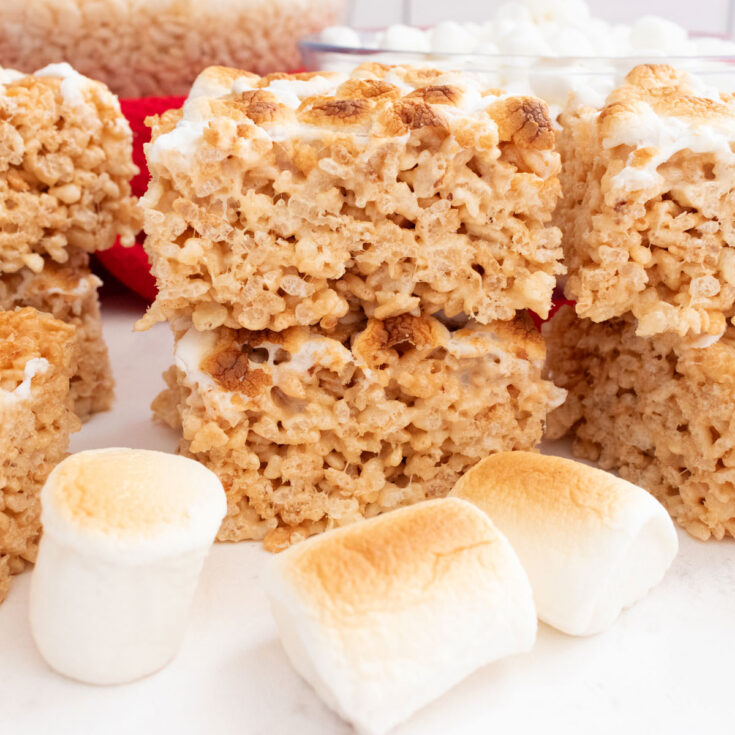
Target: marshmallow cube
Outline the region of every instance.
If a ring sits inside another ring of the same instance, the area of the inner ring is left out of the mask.
[[[527,577],[507,540],[497,531],[486,516],[467,502],[447,498],[428,501],[309,539],[274,557],[266,571],[265,582],[284,647],[296,670],[313,686],[324,702],[366,735],[381,735],[478,668],[506,655],[530,650],[536,638],[535,610]]]
[[[60,674],[91,684],[116,684],[134,680],[160,669],[176,655],[184,636],[190,608],[202,565],[227,508],[224,491],[217,477],[201,465],[183,457],[146,450],[106,449],[78,453],[67,458],[52,471],[41,493],[43,535],[32,580],[30,611],[32,633],[42,657]]]
[[[571,460],[521,451],[495,454],[484,459],[461,478],[449,495],[470,501],[486,512],[500,531],[508,538],[529,576],[539,617],[543,621],[570,635],[590,635],[607,629],[625,608],[635,603],[661,581],[678,550],[678,539],[671,520],[663,507],[644,490],[611,474]]]

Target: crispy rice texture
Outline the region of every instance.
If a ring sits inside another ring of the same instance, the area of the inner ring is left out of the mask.
[[[231,69],[211,68],[199,75],[184,109],[153,119],[153,141],[146,149],[152,180],[144,202],[148,250],[160,295],[141,326],[191,313],[199,330],[220,327],[282,330],[292,326],[320,324],[327,329],[357,304],[368,316],[383,319],[405,313],[467,314],[481,323],[512,319],[518,309],[530,308],[544,317],[548,312],[556,275],[562,273],[560,232],[548,224],[559,195],[559,158],[553,147],[555,137],[545,102],[532,97],[511,97],[480,87],[477,81],[457,73],[366,64],[348,74],[320,73],[259,77]]]
[[[0,86],[0,202],[0,273],[16,272],[25,266],[39,273],[48,259],[61,263],[68,261],[70,248],[89,252],[110,248],[119,234],[124,245],[132,245],[141,220],[137,204],[130,194],[130,178],[138,172],[132,161],[132,134],[116,99],[103,84],[87,80],[81,105],[66,101],[62,92],[62,79],[28,76]]]
[[[576,318],[571,307],[563,307],[544,328],[548,345],[546,375],[568,391],[567,401],[549,415],[547,438],[557,438],[571,431],[575,456],[596,461],[603,469],[618,470],[621,476],[648,489],[690,534],[701,540],[735,535],[735,345],[735,327],[730,327],[719,341],[707,348],[693,348],[672,334],[646,338],[636,337],[632,318],[616,319],[600,324]]]
[[[304,537],[427,498],[445,495],[464,471],[491,452],[532,448],[540,440],[547,412],[562,402],[565,393],[540,377],[545,352],[542,339],[525,316],[483,327],[474,323],[451,331],[436,319],[403,315],[383,320],[370,319],[327,332],[296,326],[280,333],[222,329],[197,338],[205,347],[199,351],[190,350],[194,328],[177,336],[177,364],[164,375],[169,386],[152,405],[156,416],[182,431],[181,452],[200,461],[218,474],[228,494],[228,513],[219,534],[219,540],[265,539],[267,549],[276,551]]]
[[[75,370],[74,327],[29,308],[13,312],[0,312],[0,457],[0,602],[5,598],[10,584],[10,576],[18,573],[35,560],[40,532],[40,511],[39,492],[50,471],[66,454],[70,432],[77,431],[81,424],[73,411],[69,387]],[[11,393],[23,382],[26,363],[33,358],[42,358],[48,361],[48,369],[32,378],[29,398],[17,397]]]
[[[186,95],[197,74],[206,67],[218,62],[261,73],[300,68],[299,40],[307,35],[344,21],[347,0],[249,0],[234,2],[211,2],[207,0],[172,0],[155,2],[135,0],[4,0],[0,4],[0,64],[28,71],[65,59],[84,74],[104,82],[117,94],[123,97]]]
[[[562,230],[567,271],[566,295],[577,301],[577,314],[598,322],[631,312],[638,320],[638,335],[650,335],[666,332],[719,335],[726,327],[726,319],[735,313],[735,157],[731,154],[735,141],[735,101],[729,96],[706,98],[690,77],[667,66],[639,66],[629,73],[624,84],[611,94],[602,110],[583,108],[562,115],[558,145],[563,161],[561,177],[563,196],[554,219]],[[707,127],[721,133],[719,152],[678,151],[654,167],[657,176],[641,178],[636,186],[630,183],[661,153],[654,145],[630,143],[641,130],[642,139],[660,124],[675,124],[674,138],[702,133]]]
[[[89,269],[88,256],[82,252],[72,253],[69,261],[62,265],[50,261],[38,275],[26,267],[16,273],[0,276],[0,310],[9,310],[27,306],[52,314],[55,318],[75,326],[76,371],[71,380],[71,393],[75,411],[82,421],[89,419],[93,414],[111,408],[114,398],[114,384],[108,351],[103,336],[98,291],[101,282]]]

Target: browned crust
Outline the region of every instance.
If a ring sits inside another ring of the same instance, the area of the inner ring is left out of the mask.
[[[390,83],[377,79],[349,79],[340,86],[336,92],[337,96],[341,98],[362,99],[394,99],[401,96],[400,90]]]
[[[629,118],[642,103],[650,106],[657,115],[682,118],[690,123],[697,124],[732,118],[732,110],[724,98],[720,101],[697,96],[691,84],[690,76],[667,65],[644,64],[636,67],[628,73],[624,83],[609,96],[606,106],[600,112],[599,123],[602,136],[607,137],[619,125],[626,124]]]
[[[228,391],[242,393],[249,397],[256,397],[272,384],[271,377],[261,370],[251,370],[247,353],[235,346],[230,346],[216,351],[206,357],[202,363],[201,368],[215,379],[218,384]]]
[[[368,120],[371,107],[370,101],[363,99],[334,99],[330,97],[316,97],[306,100],[302,103],[301,118],[306,123],[337,126],[344,125],[351,125]]]
[[[422,99],[426,104],[449,105],[456,105],[462,97],[462,91],[456,87],[448,85],[431,85],[416,90],[409,94],[407,98],[412,98],[416,97]]]
[[[549,111],[546,103],[539,99],[526,97],[511,97],[493,104],[489,109],[491,114],[498,124],[501,141],[511,141],[520,147],[542,150],[553,148],[555,140],[555,136]]]

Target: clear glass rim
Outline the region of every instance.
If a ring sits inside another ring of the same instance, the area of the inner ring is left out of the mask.
[[[548,64],[570,64],[594,61],[605,62],[612,64],[621,63],[641,64],[645,63],[706,62],[735,63],[735,55],[690,55],[644,54],[632,56],[558,56],[531,54],[485,54],[478,52],[443,52],[399,50],[343,46],[321,42],[319,33],[314,33],[302,39],[300,45],[302,51],[311,52],[340,54],[355,57],[365,57],[390,54],[398,59],[407,58],[423,57],[427,59],[463,59],[472,58],[498,62],[511,62],[515,60],[526,63],[536,61]],[[375,38],[382,29],[372,29],[368,30],[354,29],[361,38]],[[692,34],[692,38],[714,38],[729,42],[730,38],[698,34]]]

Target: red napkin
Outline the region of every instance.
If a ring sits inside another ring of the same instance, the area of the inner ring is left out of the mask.
[[[150,129],[145,126],[145,120],[149,115],[160,114],[169,109],[182,107],[185,97],[150,97],[137,99],[124,99],[120,101],[123,114],[129,121],[133,134],[133,160],[141,171],[131,182],[133,195],[140,197],[145,193],[149,178],[143,147],[150,139]],[[155,279],[150,273],[150,265],[142,244],[145,236],[140,232],[135,246],[128,248],[123,248],[118,241],[111,249],[97,253],[97,258],[109,272],[125,285],[151,303],[156,295]]]
[[[547,320],[543,319],[534,312],[532,311],[529,312],[536,327],[540,331],[542,324],[552,318],[557,311],[562,307],[566,305],[574,306],[576,302],[565,298],[561,292],[561,289],[556,289],[552,298],[552,305]]]

